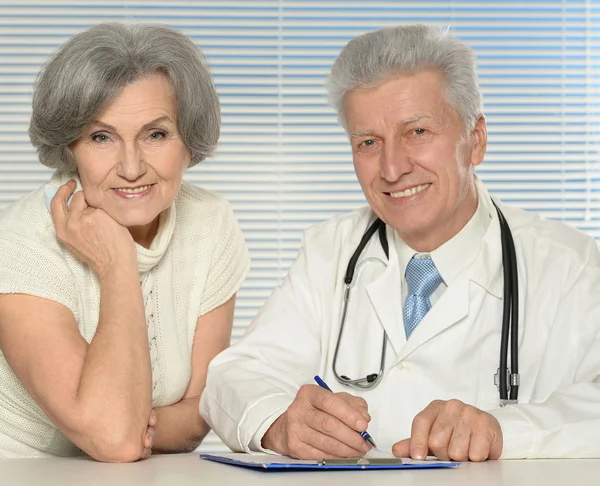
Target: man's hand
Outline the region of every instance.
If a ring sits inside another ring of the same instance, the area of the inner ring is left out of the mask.
[[[370,417],[367,404],[362,398],[345,393],[333,393],[315,385],[304,385],[299,391],[294,401],[284,413],[269,427],[262,440],[262,446],[281,454],[300,459],[318,459],[322,458],[363,456],[371,447],[360,435],[367,427]]]
[[[144,439],[144,449],[140,460],[146,459],[150,456],[152,452],[152,448],[155,435],[155,427],[157,419],[156,411],[152,410],[149,418],[148,427]]]
[[[396,457],[410,457],[414,459],[424,459],[428,455],[433,455],[442,460],[464,461],[469,460],[477,462],[489,459],[498,459],[502,453],[503,443],[503,437],[501,428],[495,417],[474,407],[457,400],[443,401],[435,400],[414,418],[410,439],[401,440],[394,445],[392,451]]]

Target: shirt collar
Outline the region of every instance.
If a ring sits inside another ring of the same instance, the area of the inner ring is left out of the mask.
[[[413,256],[420,257],[430,256],[446,285],[449,286],[456,277],[475,260],[481,248],[485,236],[492,219],[491,209],[493,208],[487,192],[476,177],[476,185],[478,196],[478,205],[474,214],[464,227],[452,238],[429,254],[417,252],[404,242],[398,233],[394,231],[394,240],[399,260],[399,266],[403,277],[407,266]]]
[[[459,274],[475,260],[480,250],[484,236],[490,224],[491,216],[488,210],[487,205],[483,203],[481,196],[481,192],[478,187],[478,205],[474,214],[464,227],[453,237],[445,243],[436,249],[432,251],[430,255],[445,283],[449,286]]]

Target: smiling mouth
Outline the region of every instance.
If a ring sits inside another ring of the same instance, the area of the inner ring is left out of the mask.
[[[153,184],[149,184],[147,185],[141,186],[134,188],[114,188],[116,191],[128,194],[138,194],[143,192],[147,190],[151,187],[153,186]]]
[[[399,198],[412,196],[428,188],[431,184],[427,183],[428,184],[424,184],[408,189],[404,191],[395,192],[391,192],[387,193],[390,197],[395,198]]]

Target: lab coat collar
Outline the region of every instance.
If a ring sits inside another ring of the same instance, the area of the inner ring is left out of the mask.
[[[499,225],[497,213],[490,196],[482,182],[475,175],[475,181],[478,198],[478,204],[476,212],[458,234],[430,253],[431,257],[445,284],[450,287],[454,280],[480,258],[484,258],[486,263],[479,266],[484,272],[475,270],[472,274],[471,279],[490,293],[500,298],[502,297],[502,281],[498,282],[499,275],[493,270],[497,268],[494,262],[496,253],[499,249],[501,256],[500,234],[490,230]],[[394,229],[389,241],[393,241],[398,256],[401,279],[403,281],[407,265],[411,259],[417,252],[404,242]],[[497,270],[501,270],[501,257]]]
[[[381,325],[387,334],[389,341],[399,361],[424,343],[465,317],[468,313],[469,307],[469,278],[459,278],[450,286],[412,334],[409,340],[406,339],[403,321],[401,290],[401,275],[398,256],[395,245],[390,245],[390,259],[387,268],[379,278],[367,286],[367,293],[373,309]],[[390,227],[388,229],[388,239],[392,236]]]
[[[431,258],[446,285],[450,286],[455,280],[477,257],[483,244],[484,236],[489,226],[491,218],[489,210],[481,199],[481,192],[479,187],[476,188],[478,197],[477,208],[474,214],[462,229],[452,238],[430,253]]]
[[[410,340],[406,340],[403,323],[401,291],[402,275],[400,257],[395,244],[389,245],[389,261],[385,272],[367,287],[367,293],[372,306],[388,336],[390,342],[400,360],[425,342],[465,317],[469,311],[469,286],[471,281],[480,286],[497,298],[502,298],[503,293],[502,278],[502,255],[498,217],[489,194],[481,182],[476,180],[477,188],[482,211],[491,217],[478,251],[471,261],[455,279],[425,317],[422,323],[414,330]],[[385,259],[377,237],[373,238],[370,244],[369,256],[376,255]],[[389,242],[393,241],[395,231],[388,226],[385,231]],[[377,249],[372,246],[376,239]]]
[[[468,315],[470,307],[470,285],[473,283],[480,286],[492,295],[501,299],[503,294],[502,265],[502,255],[498,217],[489,195],[481,183],[477,181],[479,200],[485,215],[489,215],[490,220],[486,230],[478,246],[479,250],[473,256],[469,255],[469,261],[456,276],[437,302],[426,315],[405,343],[397,353],[397,361],[400,361],[432,338],[458,323]]]
[[[475,176],[475,182],[478,195],[478,207],[476,213],[460,232],[439,248],[431,252],[431,257],[446,284],[450,286],[456,278],[464,274],[470,275],[470,279],[491,294],[498,298],[502,298],[503,294],[502,269],[502,249],[498,215],[487,190],[479,178]],[[499,201],[495,202],[500,205]]]
[[[479,203],[483,204],[486,212],[490,217],[490,222],[484,235],[478,256],[474,263],[471,276],[471,280],[479,285],[489,293],[500,299],[503,297],[503,276],[501,235],[498,214],[492,202],[492,199],[483,184],[477,179],[477,187],[480,194]],[[495,200],[496,204],[502,209],[501,201]]]

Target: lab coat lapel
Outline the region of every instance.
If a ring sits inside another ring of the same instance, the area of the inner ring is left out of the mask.
[[[469,278],[462,278],[452,284],[444,293],[439,300],[430,310],[412,333],[410,338],[402,349],[397,353],[399,361],[406,357],[419,347],[455,324],[468,315],[469,307]]]
[[[470,285],[479,285],[498,298],[502,298],[502,257],[498,219],[495,210],[491,211],[492,220],[483,240],[481,251],[473,263],[473,268],[467,271],[450,285],[412,333],[409,340],[406,340],[404,328],[401,298],[401,282],[398,257],[394,244],[389,246],[390,258],[385,272],[367,287],[367,292],[374,311],[387,334],[399,362],[422,345],[468,316],[470,303]],[[389,241],[393,241],[393,237],[388,226],[387,236]],[[524,326],[520,326],[519,333],[521,338]]]
[[[367,286],[367,294],[374,311],[381,325],[387,334],[388,340],[397,354],[406,341],[403,323],[401,299],[401,287],[400,272],[398,263],[398,259],[394,245],[390,243],[389,248],[389,261],[386,269],[380,277]],[[388,241],[393,241],[390,232],[389,226],[387,232]]]
[[[478,285],[497,298],[502,298],[502,255],[498,219],[495,209],[490,210],[492,219],[485,235],[478,255],[468,269],[450,285],[412,333],[405,345],[398,354],[398,361],[402,360],[422,345],[469,315],[471,285]],[[481,199],[487,204],[492,204],[486,199]]]

